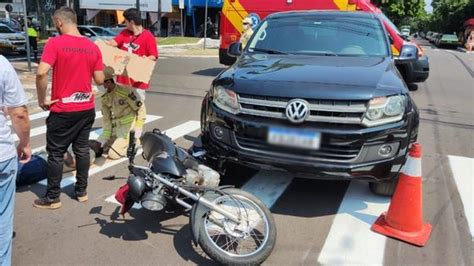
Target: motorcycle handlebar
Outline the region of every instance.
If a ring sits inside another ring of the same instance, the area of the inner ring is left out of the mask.
[[[129,144],[127,152],[127,155],[129,159],[130,164],[133,164],[133,162],[135,155],[135,131],[133,130],[131,130],[129,134]]]
[[[129,133],[129,147],[132,147],[135,143],[135,131],[133,130],[132,129]]]

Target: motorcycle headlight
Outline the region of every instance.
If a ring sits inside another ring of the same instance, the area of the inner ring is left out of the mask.
[[[213,101],[216,106],[223,110],[233,114],[237,114],[239,111],[239,107],[238,98],[237,94],[233,91],[225,88],[221,86],[215,86],[213,92]]]
[[[395,122],[401,120],[405,111],[406,97],[402,95],[397,95],[395,96],[374,98],[369,102],[369,106],[367,111],[363,120],[363,124],[366,126],[375,126],[388,123]]]

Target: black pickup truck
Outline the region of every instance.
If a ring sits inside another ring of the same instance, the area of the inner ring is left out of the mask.
[[[259,168],[280,169],[292,172],[298,177],[324,179],[367,180],[373,192],[385,195],[392,194],[396,185],[399,173],[405,162],[409,146],[417,139],[419,116],[416,106],[409,94],[407,86],[395,64],[395,59],[391,52],[390,43],[380,18],[373,14],[362,12],[302,11],[271,14],[261,23],[243,52],[238,42],[229,46],[229,54],[238,57],[236,63],[215,78],[202,104],[201,120],[203,145],[207,152],[207,159],[215,161],[221,170],[230,162]],[[401,62],[412,62],[418,59],[418,50],[416,46],[405,44],[397,60]]]

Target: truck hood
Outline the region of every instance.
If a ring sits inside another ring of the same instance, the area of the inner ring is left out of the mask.
[[[391,58],[383,57],[362,57],[328,56],[274,55],[260,54],[242,56],[234,65],[225,71],[215,80],[215,84],[221,84],[234,90],[240,94],[249,94],[265,96],[273,96],[293,98],[343,100],[366,100],[376,97],[401,93],[407,90],[405,85]]]

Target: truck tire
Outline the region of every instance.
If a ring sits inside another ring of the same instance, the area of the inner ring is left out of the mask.
[[[382,196],[387,196],[391,197],[394,193],[399,180],[398,177],[389,181],[379,182],[371,182],[369,183],[369,187],[372,193]]]

